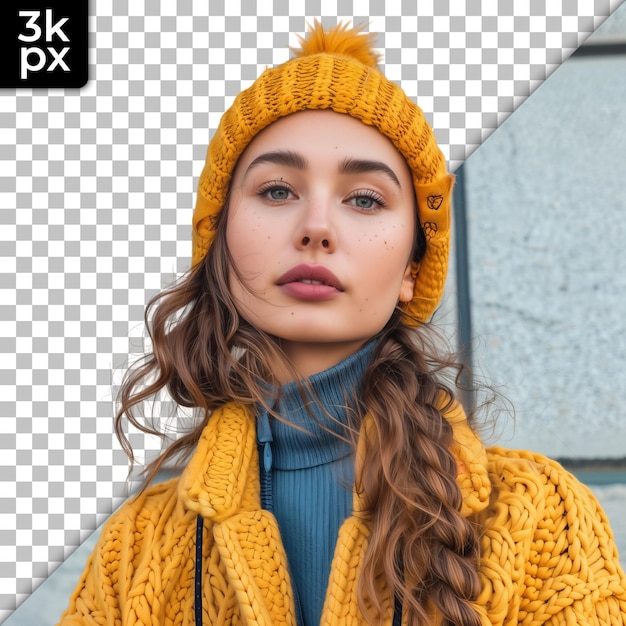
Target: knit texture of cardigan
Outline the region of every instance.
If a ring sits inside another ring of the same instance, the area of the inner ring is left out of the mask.
[[[155,485],[120,508],[108,521],[60,623],[64,626],[192,626],[194,622],[194,563],[196,515],[204,516],[202,609],[204,625],[295,626],[294,604],[284,550],[274,516],[260,507],[260,490],[254,416],[242,406],[228,405],[213,414],[182,477]],[[458,479],[463,496],[463,515],[472,515],[481,526],[481,592],[476,604],[484,624],[565,625],[626,625],[626,580],[606,518],[590,491],[554,462],[537,454],[494,448],[486,450],[467,425],[460,406],[445,415],[454,428],[454,451],[460,470]],[[365,625],[357,603],[357,583],[370,532],[355,497],[353,514],[343,523],[337,540],[321,622],[325,626]],[[393,598],[381,587],[386,625],[391,625]]]

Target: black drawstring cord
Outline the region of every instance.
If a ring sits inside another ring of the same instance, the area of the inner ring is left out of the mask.
[[[198,513],[196,528],[196,542],[195,565],[194,594],[194,598],[195,626],[202,626],[202,553],[203,531],[203,517]]]
[[[394,596],[394,603],[393,626],[401,626],[402,620],[402,603],[396,593]]]

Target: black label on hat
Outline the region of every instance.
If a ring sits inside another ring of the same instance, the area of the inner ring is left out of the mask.
[[[427,198],[427,204],[429,209],[434,210],[438,210],[443,202],[443,195],[429,195]]]
[[[84,86],[88,79],[88,0],[0,0],[0,87],[55,88],[78,88]]]

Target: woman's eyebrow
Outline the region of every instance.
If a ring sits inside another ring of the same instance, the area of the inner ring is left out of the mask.
[[[301,170],[307,169],[308,165],[307,160],[299,153],[291,151],[275,151],[262,154],[255,158],[250,164],[246,170],[246,175],[256,166],[265,163],[269,163],[281,165]]]
[[[261,154],[252,161],[246,170],[246,175],[255,167],[264,163],[269,163],[281,165],[301,170],[308,169],[308,162],[304,156],[294,151],[284,151],[280,150]],[[391,168],[381,161],[347,158],[339,166],[339,171],[344,174],[355,174],[367,172],[379,172],[385,175],[389,178],[401,189],[401,185],[397,176]]]
[[[401,185],[397,176],[391,168],[384,163],[378,161],[346,158],[340,166],[340,172],[347,174],[355,174],[369,172],[379,172],[385,175],[389,178],[401,189]]]

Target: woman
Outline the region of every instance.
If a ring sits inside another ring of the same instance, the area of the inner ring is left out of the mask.
[[[123,430],[123,418],[145,429],[137,414],[142,403],[165,389],[180,407],[193,407],[198,421],[150,466],[145,487],[109,520],[60,624],[438,624],[552,623],[617,625],[626,622],[626,582],[605,516],[588,490],[552,461],[533,453],[484,448],[455,398],[455,386],[445,372],[459,370],[437,354],[428,321],[441,298],[447,266],[452,178],[420,109],[378,71],[368,36],[342,26],[327,32],[317,23],[295,58],[266,72],[227,110],[209,147],[194,215],[193,268],[181,281],[150,304],[153,353],[124,381],[117,432],[132,458]],[[191,455],[180,479],[147,486],[163,462]]]

